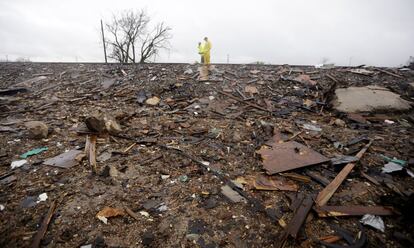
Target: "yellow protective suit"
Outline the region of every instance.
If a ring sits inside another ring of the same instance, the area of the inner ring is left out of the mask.
[[[210,65],[210,51],[212,46],[210,41],[209,40],[204,43],[204,64],[208,65],[209,63]]]
[[[198,47],[198,53],[200,54],[201,58],[201,62],[203,65],[204,61],[204,46],[201,44],[199,44]]]

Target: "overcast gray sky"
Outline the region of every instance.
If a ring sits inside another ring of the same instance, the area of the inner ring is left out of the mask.
[[[226,62],[228,54],[232,63],[248,63],[256,61],[278,64],[319,64],[324,57],[339,65],[357,65],[361,64],[391,66],[398,66],[407,61],[410,55],[414,57],[414,0],[408,0],[257,0],[211,0],[207,1],[181,0],[174,1],[162,0],[0,0],[0,59],[26,57],[33,61],[103,61],[99,19],[108,20],[113,12],[118,12],[124,9],[146,9],[155,22],[164,21],[172,28],[171,50],[162,52],[156,62],[193,62],[198,59],[196,45],[205,35],[212,40],[212,62]]]

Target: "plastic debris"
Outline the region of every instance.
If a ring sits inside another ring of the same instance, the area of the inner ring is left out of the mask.
[[[388,162],[390,163],[385,164],[383,168],[382,169],[382,173],[389,173],[397,171],[399,171],[403,170],[403,166],[402,166],[398,164],[393,162]]]
[[[181,182],[187,182],[188,180],[188,176],[186,175],[182,175],[178,177],[178,180]]]
[[[398,164],[402,166],[405,166],[407,162],[403,160],[400,160],[395,158],[391,158],[381,154],[380,156],[386,161],[388,162],[392,162]]]
[[[378,230],[379,230],[383,232],[385,231],[385,226],[383,221],[381,217],[379,216],[371,215],[369,214],[365,214],[360,221],[362,224],[371,226]]]
[[[307,130],[318,132],[322,131],[323,130],[319,127],[314,125],[308,124],[303,124],[303,128]]]
[[[47,193],[43,193],[39,195],[36,203],[39,203],[47,200],[48,198]]]
[[[390,120],[386,120],[388,119],[384,120],[384,123],[389,124],[394,124],[395,122]]]
[[[3,211],[5,208],[5,206],[1,204],[0,205],[0,211]]]
[[[331,159],[331,161],[332,165],[336,165],[349,163],[358,161],[359,159],[357,157],[353,156],[338,156]]]
[[[148,212],[144,211],[140,211],[139,213],[143,216],[148,217],[150,216]]]
[[[18,168],[22,166],[28,162],[27,160],[20,160],[16,161],[13,161],[11,164],[11,168],[12,170],[16,168]]]
[[[30,156],[36,155],[44,151],[46,151],[49,149],[46,147],[40,147],[42,148],[37,148],[29,151],[21,155],[20,158],[24,159]]]

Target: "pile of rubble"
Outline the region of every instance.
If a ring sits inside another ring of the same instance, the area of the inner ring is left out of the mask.
[[[412,208],[414,204],[414,142],[413,127],[414,71],[408,68],[272,66],[268,65],[216,65],[209,68],[186,64],[153,64],[133,65],[14,63],[0,63],[0,70],[0,238],[1,247],[180,247],[361,247],[366,246],[409,247],[414,245]]]

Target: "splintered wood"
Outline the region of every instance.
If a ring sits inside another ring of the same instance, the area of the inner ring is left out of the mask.
[[[93,173],[96,174],[97,170],[96,153],[96,142],[97,138],[96,135],[89,135],[86,137],[85,152],[87,154],[88,162],[91,168]]]
[[[331,183],[322,190],[318,195],[316,199],[316,203],[318,206],[322,206],[326,204],[342,183],[355,166],[357,164],[353,163],[349,163],[344,167]],[[366,145],[365,145],[363,149],[361,149],[356,156],[360,159],[364,154],[373,142],[371,141]]]

